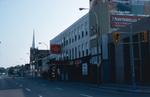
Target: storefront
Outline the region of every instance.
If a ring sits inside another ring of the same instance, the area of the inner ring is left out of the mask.
[[[114,32],[113,32],[110,34],[109,35],[109,57],[109,62],[111,70],[111,78],[112,82],[116,83],[120,83],[133,84],[133,82],[139,84],[150,83],[150,79],[148,75],[146,75],[150,73],[150,65],[149,67],[150,62],[149,57],[150,59],[150,28],[149,24],[150,26],[149,18],[146,18],[136,23],[133,23],[133,25],[130,25],[124,28],[117,31],[116,32],[119,33],[120,33],[119,36],[120,38],[118,43],[115,43],[113,38],[113,33],[116,33]],[[142,25],[145,24],[144,26]]]

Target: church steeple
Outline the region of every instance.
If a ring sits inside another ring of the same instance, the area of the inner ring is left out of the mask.
[[[32,45],[32,49],[35,49],[35,30],[33,28],[33,38]]]

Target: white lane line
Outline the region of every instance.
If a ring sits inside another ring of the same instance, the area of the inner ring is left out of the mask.
[[[38,95],[38,97],[44,97],[42,95]]]
[[[27,88],[24,89],[29,92],[31,91],[31,89]]]
[[[42,86],[46,86],[46,84],[42,84]]]
[[[20,83],[19,87],[23,87],[22,83],[21,85]]]
[[[80,94],[80,96],[87,97],[93,97],[93,96],[85,94]]]
[[[62,92],[63,88],[60,88],[58,87],[54,89],[59,90],[61,90]]]

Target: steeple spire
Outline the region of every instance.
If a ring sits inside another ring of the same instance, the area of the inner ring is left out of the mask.
[[[33,28],[33,39],[32,44],[32,48],[35,49],[35,30]]]

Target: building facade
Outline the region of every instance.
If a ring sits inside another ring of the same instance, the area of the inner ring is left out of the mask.
[[[32,49],[34,48],[30,48],[30,63],[31,75],[34,76],[41,76],[42,64],[42,62],[43,58],[48,56],[49,54],[49,50],[40,50],[36,48]]]
[[[58,61],[60,60],[64,62],[60,67],[59,69],[62,69],[60,70],[61,74],[61,79],[66,79],[67,81],[70,77],[70,80],[79,80],[83,79],[81,77],[85,75],[86,76],[87,76],[89,71],[88,66],[89,62],[88,58],[90,55],[90,41],[89,24],[89,14],[86,14],[74,23],[72,25],[62,32],[57,36],[54,39],[50,40],[50,44],[57,44],[61,45],[61,53],[59,54],[53,54],[53,57],[56,56],[56,60]],[[64,69],[62,68],[67,68],[68,71],[64,71]],[[67,67],[65,65],[71,65]],[[61,67],[63,65],[65,66],[63,67]]]
[[[30,75],[34,77],[37,76],[41,76],[42,66],[42,60],[43,58],[48,56],[49,54],[50,56],[50,51],[48,50],[40,50],[37,48],[35,48],[35,39],[34,30],[33,32],[33,36],[32,47],[30,49]]]
[[[50,44],[60,44],[61,46],[61,54],[57,55],[57,59],[66,59],[64,58],[71,59],[69,60],[75,59],[89,55],[89,50],[90,52],[89,45],[89,23],[88,19],[89,17],[87,13],[86,15],[81,18],[65,30],[59,34],[59,35],[54,38],[55,39],[50,40]]]
[[[109,54],[110,54],[109,50],[109,45],[110,37],[108,37],[110,33],[119,31],[117,30],[120,29],[134,22],[138,22],[141,18],[147,17],[145,12],[147,12],[144,10],[148,9],[148,5],[146,4],[150,1],[134,0],[90,0],[89,22],[90,34],[90,43],[91,55],[92,55],[91,59],[91,63],[97,65],[96,70],[98,71],[97,74],[97,80],[99,80],[103,82],[113,82],[112,79],[114,75],[111,75],[111,70],[114,71],[115,71],[116,81],[114,82],[120,83],[124,81],[123,77],[123,73],[120,72],[124,70],[121,67],[123,63],[123,60],[121,60],[121,56],[116,54],[113,55],[111,55],[117,59],[114,59],[116,63],[110,63],[110,58],[108,58]],[[113,25],[116,25],[116,27],[111,26]],[[115,17],[113,19],[113,16],[117,16]],[[139,16],[139,15],[143,15],[144,16]],[[113,66],[110,65],[114,64],[113,65]],[[117,21],[119,22],[114,22]]]
[[[117,46],[114,42],[112,34],[117,31],[122,34],[126,31],[128,34],[120,38],[124,41],[133,35],[128,35],[131,30],[128,25],[133,23],[133,28],[134,32],[149,30],[148,25],[145,29],[141,23],[149,25],[149,22],[145,21],[146,22],[140,21],[143,18],[147,18],[144,16],[134,16],[128,13],[121,14],[119,13],[114,13],[110,10],[114,9],[114,7],[110,9],[110,2],[107,1],[114,1],[112,0],[90,0],[90,9],[89,13],[82,17],[65,30],[58,35],[54,39],[50,40],[50,45],[59,45],[61,48],[61,53],[55,53],[50,55],[52,59],[50,63],[54,69],[52,69],[56,74],[56,78],[62,80],[82,81],[93,82],[98,84],[101,82],[105,83],[106,82],[122,83],[127,82],[132,82],[133,78],[132,76],[137,75],[136,81],[141,73],[140,79],[148,81],[145,76],[146,72],[144,70],[148,70],[145,67],[149,68],[147,64],[136,66],[135,70],[136,74],[133,72],[131,64],[133,62],[138,62],[132,59],[128,59],[131,53],[129,49],[132,45],[121,45]],[[148,54],[145,61],[144,55],[145,53],[143,47],[138,45],[144,45],[140,43],[137,45],[133,45],[133,51],[143,55],[140,56],[143,57],[139,63],[146,62],[150,63],[147,59],[149,56]],[[129,6],[124,6],[128,8],[132,3],[129,4],[129,0],[113,0],[118,3],[122,3]],[[122,12],[127,10],[122,10],[124,7],[123,5],[118,5],[120,9]],[[136,46],[139,46],[138,49],[142,49],[141,53],[139,53],[139,50],[137,52]],[[123,1],[128,1],[128,3],[123,3]],[[135,13],[141,14],[140,11]],[[132,8],[130,8],[130,12],[132,12]],[[126,40],[130,43],[132,41]],[[121,25],[123,27],[117,27]],[[130,30],[123,30],[125,29],[130,29]],[[128,61],[132,60],[132,62],[128,62]],[[150,48],[146,46],[146,47],[148,49]],[[124,52],[128,52],[128,56],[127,53]],[[140,70],[142,70],[143,74]],[[134,38],[134,33],[133,36]],[[149,41],[148,44],[149,46]],[[149,54],[149,50],[148,53]]]
[[[148,17],[146,17],[142,19],[123,28],[121,28],[118,30],[114,32],[109,34],[109,41],[108,45],[109,49],[109,60],[110,68],[111,74],[110,72],[111,78],[111,82],[117,83],[138,84],[143,84],[150,83],[150,80],[148,76],[150,67],[149,65],[150,63],[149,59],[150,55],[150,35],[149,33],[150,29],[149,24],[150,26],[150,21],[149,23],[150,18]],[[119,32],[120,38],[119,42],[116,44],[114,41],[113,37],[113,33],[117,33],[115,32]],[[143,34],[146,33],[145,35]]]

